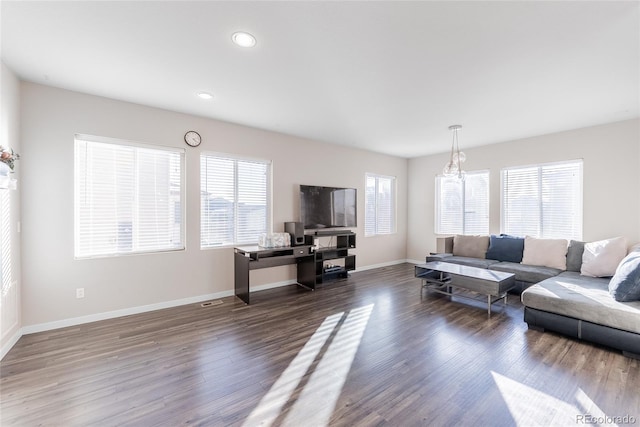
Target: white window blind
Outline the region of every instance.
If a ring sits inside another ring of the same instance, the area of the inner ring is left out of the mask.
[[[489,230],[489,171],[484,171],[466,172],[465,180],[461,180],[455,177],[436,176],[436,205],[435,226],[436,234],[488,234]]]
[[[201,165],[201,247],[206,248],[240,244],[257,244],[260,233],[267,233],[270,208],[270,162],[261,160],[245,160],[210,154],[202,154],[200,159]]]
[[[396,229],[396,224],[395,177],[383,176],[372,174],[366,174],[365,205],[365,236],[369,236],[381,234],[388,234],[395,233]]]
[[[12,253],[11,242],[11,229],[10,225],[11,221],[11,199],[9,190],[0,190],[0,288],[2,292],[2,295],[5,295],[12,282],[12,261],[11,257]],[[3,300],[0,297],[0,302]]]
[[[75,145],[75,254],[77,258],[175,250],[184,249],[183,226],[183,174],[184,150],[152,146],[94,137],[76,136]]]
[[[582,236],[582,160],[567,162],[503,169],[501,173],[502,181],[502,204],[501,227],[503,233],[542,238],[560,238],[581,240]]]

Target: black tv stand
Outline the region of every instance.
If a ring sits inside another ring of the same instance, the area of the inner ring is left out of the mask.
[[[356,234],[348,230],[323,230],[321,235],[309,234],[305,235],[305,244],[301,246],[276,248],[265,248],[257,246],[246,246],[234,248],[234,294],[248,305],[250,300],[249,272],[252,270],[292,264],[297,265],[297,283],[305,288],[313,290],[320,284],[347,277],[349,271],[355,270],[355,255],[349,253],[349,249],[356,248]],[[337,238],[335,246],[324,247],[313,252],[314,239],[328,236]],[[333,263],[329,266],[327,261],[344,259],[344,266],[334,265]]]
[[[336,241],[335,246],[323,247],[315,250],[315,279],[316,285],[333,281],[342,278],[347,278],[349,271],[355,270],[356,266],[356,255],[349,253],[349,249],[356,249],[356,234],[350,230],[319,230],[305,236],[305,244],[313,246],[315,238],[328,237],[336,237]],[[332,264],[330,268],[326,268],[325,264],[329,261],[342,259],[344,262],[344,266],[336,266]]]

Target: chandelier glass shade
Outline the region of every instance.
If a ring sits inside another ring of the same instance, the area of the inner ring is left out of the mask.
[[[465,176],[465,173],[462,167],[462,163],[466,162],[466,156],[464,152],[460,151],[458,140],[458,131],[463,127],[460,125],[451,125],[448,129],[452,131],[453,135],[450,155],[450,159],[443,169],[443,176],[452,177],[456,176],[459,179],[464,180]]]

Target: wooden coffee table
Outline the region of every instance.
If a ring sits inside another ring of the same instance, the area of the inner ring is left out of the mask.
[[[488,315],[491,316],[491,305],[501,299],[507,304],[507,292],[515,287],[515,274],[437,261],[415,266],[415,277],[420,278],[425,289],[450,296],[470,297],[459,293],[453,293],[453,288],[459,288],[487,296],[487,305]]]

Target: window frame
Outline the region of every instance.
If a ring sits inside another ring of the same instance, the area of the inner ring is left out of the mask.
[[[267,166],[266,181],[265,187],[266,191],[266,208],[265,233],[271,233],[273,229],[273,161],[269,159],[236,155],[232,154],[212,151],[201,151],[199,157],[199,190],[200,194],[199,207],[199,224],[200,228],[199,235],[199,246],[201,250],[207,250],[243,246],[258,245],[258,240],[251,242],[238,242],[237,237],[238,233],[237,228],[237,221],[238,215],[234,214],[235,220],[233,233],[235,241],[218,245],[203,245],[203,220],[202,215],[203,211],[202,202],[202,196],[205,190],[202,186],[204,177],[203,176],[202,163],[203,157],[211,157],[224,160],[230,160],[234,162],[236,172],[234,175],[234,195],[237,195],[237,162],[260,163]],[[234,212],[237,212],[237,200],[234,204]]]
[[[490,231],[491,211],[491,194],[490,190],[491,184],[491,177],[490,170],[486,169],[470,171],[465,172],[465,178],[462,182],[461,195],[462,199],[461,214],[462,225],[461,226],[461,232],[450,231],[442,230],[440,208],[442,201],[440,197],[440,192],[441,180],[450,178],[440,174],[436,175],[435,180],[434,220],[434,234],[443,236],[446,235],[459,234],[464,235],[481,234],[488,235]],[[469,177],[475,175],[486,175],[486,201],[487,205],[486,226],[486,231],[468,231],[465,229],[466,221],[465,209],[466,203],[466,183]],[[453,179],[457,179],[455,176]]]
[[[79,260],[129,256],[163,253],[186,251],[186,176],[185,170],[186,168],[186,152],[183,148],[138,142],[124,139],[82,134],[74,134],[74,176],[73,180],[74,184],[74,259]],[[79,253],[80,213],[80,207],[78,202],[79,192],[79,165],[77,161],[77,156],[78,142],[83,141],[89,143],[105,144],[132,147],[139,149],[163,151],[175,153],[179,155],[180,175],[180,234],[180,247],[174,247],[161,249],[141,250],[137,250],[126,252],[96,253],[85,255]]]
[[[573,159],[554,162],[550,162],[509,167],[502,168],[500,174],[501,197],[500,202],[500,227],[501,233],[510,233],[505,228],[507,213],[506,214],[505,185],[505,172],[523,169],[532,169],[537,168],[537,174],[538,180],[537,184],[538,190],[538,203],[537,208],[540,213],[539,217],[538,226],[539,231],[538,235],[533,235],[529,234],[530,237],[539,238],[563,238],[567,240],[582,240],[584,228],[584,195],[583,191],[584,183],[584,159]],[[578,192],[578,196],[580,212],[580,222],[578,234],[573,236],[553,237],[544,237],[544,218],[542,214],[543,210],[542,202],[542,190],[543,186],[542,179],[542,172],[543,168],[564,165],[570,165],[573,164],[579,165],[578,171],[579,175]]]
[[[13,274],[12,269],[13,265],[12,256],[11,214],[12,201],[9,189],[0,189],[0,292],[4,295],[7,293],[13,282]]]
[[[369,237],[391,235],[397,233],[397,178],[393,176],[366,172],[365,175],[365,189],[364,194],[365,200],[364,217],[364,236]],[[377,190],[381,179],[390,180],[392,205],[391,208],[390,232],[379,232],[380,227],[378,213],[379,207]],[[368,233],[367,220],[368,211],[367,194],[367,182],[369,178],[375,179],[375,205],[374,232],[372,233]]]

